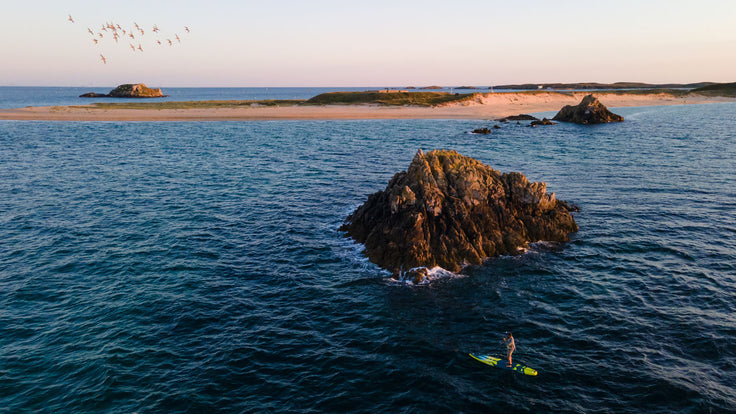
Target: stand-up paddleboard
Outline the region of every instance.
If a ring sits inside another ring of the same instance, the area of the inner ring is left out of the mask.
[[[507,359],[504,359],[488,355],[478,355],[468,354],[473,358],[479,361],[488,365],[496,367],[501,369],[515,371],[526,375],[535,376],[538,374],[536,370],[514,362],[510,368],[508,365]]]

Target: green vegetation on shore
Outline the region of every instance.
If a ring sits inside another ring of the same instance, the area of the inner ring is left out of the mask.
[[[473,95],[472,93],[464,94],[452,94],[445,92],[375,92],[367,91],[365,92],[335,92],[320,94],[306,101],[306,104],[317,105],[342,105],[373,104],[389,106],[434,106],[454,102],[459,102],[471,99]]]
[[[132,102],[96,103],[89,105],[95,108],[106,109],[136,109],[145,110],[150,109],[163,110],[172,109],[176,110],[181,109],[199,109],[222,108],[252,107],[265,106],[293,106],[301,104],[306,100],[210,100],[208,101],[193,101],[141,102]]]
[[[702,95],[711,96],[736,97],[736,82],[732,83],[728,83],[711,85],[698,88],[694,89],[690,92]]]

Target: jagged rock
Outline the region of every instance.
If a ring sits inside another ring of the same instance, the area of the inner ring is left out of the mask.
[[[555,116],[553,120],[565,122],[571,122],[579,124],[594,124],[614,122],[621,122],[625,120],[622,116],[612,113],[591,94],[586,96],[582,99],[581,103],[575,106],[571,105],[564,106]]]
[[[149,88],[144,84],[140,83],[138,84],[126,84],[120,85],[111,91],[108,95],[112,97],[129,97],[136,98],[159,97],[164,97],[164,96],[160,88],[156,89]]]
[[[490,134],[491,132],[492,131],[488,128],[479,128],[473,130],[472,133],[477,134]]]
[[[458,271],[467,264],[480,264],[486,258],[504,254],[513,254],[533,241],[567,241],[570,233],[577,231],[577,226],[570,213],[573,208],[546,192],[546,184],[541,182],[530,183],[523,174],[515,172],[502,174],[476,160],[461,155],[454,151],[436,150],[424,154],[420,149],[406,171],[395,174],[385,190],[373,194],[348,217],[340,229],[355,240],[365,245],[364,253],[374,263],[396,274],[419,267],[431,268],[438,266],[451,271]]]

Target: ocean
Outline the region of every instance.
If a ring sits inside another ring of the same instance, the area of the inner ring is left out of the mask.
[[[614,109],[626,122],[598,126],[558,125],[534,128],[508,123],[488,136],[467,133],[495,122],[484,120],[251,121],[247,122],[76,122],[0,121],[0,413],[35,412],[73,413],[350,412],[423,413],[427,412],[696,413],[736,412],[736,115],[736,103]],[[398,282],[361,255],[361,248],[337,230],[345,218],[372,193],[384,189],[392,175],[405,169],[419,149],[454,149],[504,172],[518,171],[581,208],[574,216],[580,228],[564,246],[536,243],[522,255],[489,259],[485,264],[417,286]],[[467,353],[503,354],[502,332],[513,331],[517,347],[513,360],[538,370],[536,378],[493,368],[473,360]],[[57,94],[36,90],[40,98],[14,96],[21,88],[0,88],[0,101],[41,103],[74,101],[77,90]],[[235,100],[231,92],[206,91],[201,96]]]

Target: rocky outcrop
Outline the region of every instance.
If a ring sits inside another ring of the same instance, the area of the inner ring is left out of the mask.
[[[530,125],[531,127],[535,127],[538,125],[543,125],[541,126],[548,125],[556,125],[556,123],[549,120],[550,119],[544,118],[541,120],[536,120],[531,122]]]
[[[491,133],[491,130],[488,128],[477,128],[472,131],[473,134],[481,134],[486,135]]]
[[[95,98],[108,97],[110,96],[106,94],[102,94],[93,92],[89,92],[81,95],[78,97],[89,98]]]
[[[518,115],[514,115],[499,119],[497,121],[501,122],[516,121],[539,121],[539,119],[533,116],[526,114],[522,114]]]
[[[546,183],[529,181],[525,176],[516,172],[502,174],[474,159],[463,156],[454,151],[436,150],[425,154],[420,150],[413,159],[407,171],[396,174],[385,189],[369,196],[367,201],[348,217],[340,229],[355,240],[365,245],[365,253],[372,262],[398,275],[409,269],[438,266],[451,271],[458,271],[467,264],[480,264],[486,258],[504,254],[513,254],[533,241],[567,241],[570,233],[577,231],[577,226],[570,213],[574,208],[546,193]],[[413,271],[412,278],[421,280],[423,274]]]
[[[104,97],[127,98],[149,98],[164,97],[169,95],[164,95],[160,88],[157,89],[149,88],[144,84],[140,83],[141,84],[126,84],[120,85],[106,94],[102,94],[91,92],[80,95],[80,97],[91,97],[95,98]]]
[[[121,85],[110,91],[109,95],[112,97],[126,97],[137,98],[158,97],[162,97],[164,96],[161,89],[156,89],[148,88],[145,84],[139,83],[141,84],[125,84]]]
[[[565,122],[570,122],[580,124],[596,124],[614,122],[621,122],[625,119],[622,116],[612,113],[592,95],[586,95],[579,105],[568,105],[562,108],[555,116],[553,120]]]

